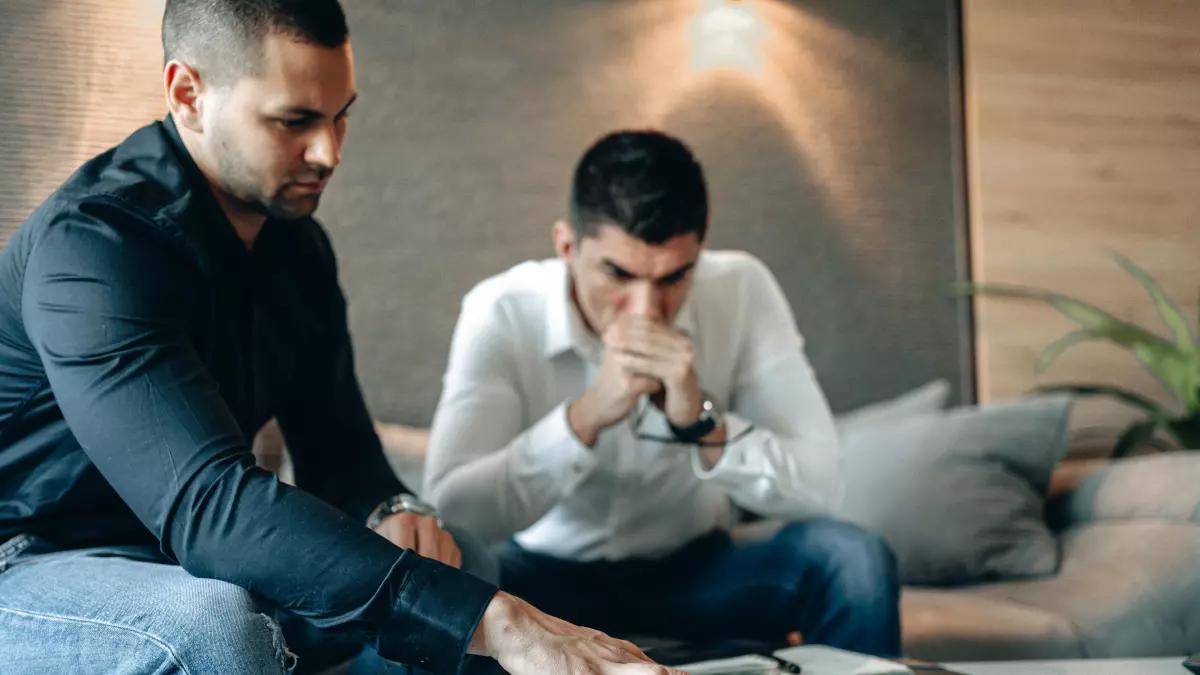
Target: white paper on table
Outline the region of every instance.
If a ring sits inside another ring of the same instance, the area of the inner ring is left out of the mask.
[[[913,675],[913,671],[904,665],[891,661],[849,651],[817,645],[793,647],[774,652],[774,656],[782,660],[799,665],[803,668],[803,675]]]
[[[778,663],[766,657],[757,655],[746,655],[743,656],[712,660],[679,666],[676,667],[686,672],[690,675],[776,675],[780,672]]]

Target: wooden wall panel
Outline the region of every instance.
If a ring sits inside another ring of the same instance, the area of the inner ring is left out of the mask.
[[[1109,251],[1120,251],[1142,265],[1195,317],[1200,276],[1200,3],[1193,0],[964,0],[968,144],[974,272],[976,279],[1037,285],[1093,301],[1122,317],[1160,328],[1155,311],[1139,287],[1112,262]],[[1170,399],[1127,353],[1105,344],[1084,346],[1066,354],[1046,375],[1035,379],[1031,368],[1039,349],[1074,326],[1044,306],[984,298],[977,303],[978,383],[982,400],[1012,397],[1040,384],[1086,380],[1119,383],[1166,401]],[[1113,403],[1081,404],[1073,421],[1076,429],[1113,429],[1132,417],[1129,411]]]

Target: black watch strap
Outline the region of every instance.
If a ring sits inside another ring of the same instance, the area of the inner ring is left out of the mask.
[[[710,397],[706,398],[702,405],[702,409],[697,421],[690,425],[683,427],[677,427],[668,420],[668,424],[673,435],[677,439],[686,443],[697,443],[707,436],[720,426],[720,415]]]

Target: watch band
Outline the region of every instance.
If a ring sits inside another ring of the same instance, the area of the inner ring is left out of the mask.
[[[367,526],[371,529],[376,529],[387,516],[399,513],[410,513],[420,516],[436,518],[439,528],[444,526],[437,509],[408,492],[392,496],[374,508],[367,520]]]
[[[721,414],[711,397],[706,396],[702,404],[701,411],[697,421],[685,427],[677,427],[668,420],[668,425],[675,438],[686,443],[697,443],[710,434],[721,425]]]

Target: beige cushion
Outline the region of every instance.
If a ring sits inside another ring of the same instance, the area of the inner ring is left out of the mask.
[[[999,598],[988,597],[961,590],[917,588],[905,588],[902,597],[902,623],[905,654],[916,658],[940,661],[1052,658],[1082,657],[1082,648],[1069,620],[1056,613]]]
[[[1073,493],[1052,505],[1052,519],[1058,522],[1070,524],[1109,520],[1140,518],[1157,518],[1183,522],[1200,523],[1200,452],[1188,451],[1132,458],[1114,462],[1097,470],[1080,483]]]
[[[1063,560],[1059,574],[1053,578],[982,586],[968,591],[989,598],[1009,601],[1059,614],[1071,621],[1084,643],[1086,657],[1129,657],[1180,654],[1200,648],[1200,529],[1194,525],[1146,519],[1085,525],[1070,530],[1062,536]]]

